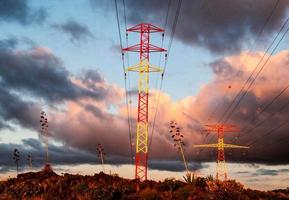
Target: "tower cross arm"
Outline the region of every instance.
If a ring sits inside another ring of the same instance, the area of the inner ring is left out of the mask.
[[[140,44],[135,44],[137,45],[133,45],[126,48],[123,48],[122,51],[126,51],[139,52],[147,52],[145,51],[150,52],[162,52],[166,51],[165,49],[157,46],[156,45],[148,44],[148,46],[144,46]]]
[[[202,144],[200,145],[193,145],[194,148],[218,148],[218,144]],[[227,148],[240,148],[247,149],[250,147],[237,145],[231,144],[223,144],[224,146],[222,147]]]
[[[235,125],[227,124],[215,124],[213,125],[205,125],[205,127],[204,131],[209,132],[217,132],[221,130],[221,131],[226,132],[239,132],[239,130]]]
[[[142,24],[138,24],[132,27],[127,29],[127,31],[134,32],[147,32],[151,33],[160,32],[164,32],[165,30],[163,29],[148,23],[140,23]]]
[[[200,145],[193,145],[194,148],[218,148],[218,144],[202,144]]]
[[[145,59],[143,60],[139,63],[135,65],[131,66],[129,66],[126,70],[126,71],[143,72],[161,72],[163,71],[160,67],[150,64],[147,59]],[[149,67],[146,67],[147,66]]]
[[[238,145],[230,144],[224,144],[224,148],[240,148],[247,149],[250,147]]]

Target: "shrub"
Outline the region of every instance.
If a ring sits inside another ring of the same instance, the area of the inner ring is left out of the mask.
[[[79,193],[82,193],[88,190],[88,185],[85,183],[78,183],[74,188],[75,191]]]
[[[208,175],[206,178],[207,181],[214,181],[214,179],[213,175]]]
[[[186,186],[179,188],[175,193],[173,197],[173,199],[184,200],[186,200],[190,197],[188,196],[192,196],[194,194],[195,188],[194,186],[190,185],[186,185]]]
[[[199,176],[196,180],[196,187],[202,188],[205,189],[207,187],[206,178],[200,177]]]
[[[196,182],[196,178],[194,173],[189,172],[188,174],[187,172],[185,176],[183,176],[184,181],[188,184],[195,186]]]
[[[159,194],[155,189],[146,188],[140,192],[139,195],[142,198],[146,200],[158,200],[162,199]]]

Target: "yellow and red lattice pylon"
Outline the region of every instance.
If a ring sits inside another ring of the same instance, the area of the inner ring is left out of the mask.
[[[140,181],[147,180],[147,173],[148,151],[148,113],[149,73],[152,72],[161,72],[161,68],[151,65],[149,62],[150,56],[150,52],[161,52],[166,50],[151,44],[150,43],[150,34],[158,32],[163,33],[164,29],[159,28],[151,24],[147,23],[142,23],[126,30],[129,32],[136,32],[140,34],[140,43],[123,49],[121,50],[126,51],[139,52],[139,56],[140,60],[138,64],[127,68],[128,71],[138,72],[139,76],[138,83],[138,109],[137,120],[136,143],[135,168],[135,178],[139,179]]]
[[[217,133],[218,137],[218,143],[214,144],[208,144],[194,145],[194,147],[199,148],[217,148],[218,152],[217,159],[216,180],[227,180],[227,169],[225,159],[225,153],[224,149],[227,148],[248,148],[250,147],[236,145],[232,144],[225,144],[224,141],[224,133],[227,132],[238,132],[238,130],[235,125],[227,124],[216,124],[212,125],[206,125],[206,127],[205,131]]]

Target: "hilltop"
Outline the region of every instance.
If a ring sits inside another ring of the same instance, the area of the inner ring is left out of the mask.
[[[0,200],[17,199],[25,199],[34,200],[47,199],[51,200],[66,199],[86,200],[91,199],[109,200],[111,199],[116,200],[120,199],[131,200],[145,199],[149,200],[166,199],[182,200],[201,199],[216,199],[229,200],[238,199],[242,200],[253,199],[289,199],[289,190],[260,191],[243,188],[243,185],[233,180],[222,182],[200,177],[196,179],[191,179],[184,182],[172,179],[167,179],[163,181],[146,181],[141,183],[137,180],[131,180],[122,178],[116,175],[108,175],[101,172],[92,176],[73,175],[69,174],[59,175],[50,170],[36,172],[31,172],[19,175],[15,178],[0,182]]]

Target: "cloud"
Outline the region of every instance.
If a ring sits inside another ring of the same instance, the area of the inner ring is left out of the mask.
[[[33,8],[29,5],[28,0],[6,0],[1,2],[0,7],[0,21],[10,22],[11,21],[17,22],[23,25],[34,24],[32,23],[40,24],[46,19],[46,15],[47,15],[46,11],[42,8]]]
[[[255,176],[262,175],[277,176],[278,174],[278,170],[264,169],[258,169],[256,172]]]
[[[236,143],[244,145],[249,145],[253,141],[257,141],[251,145],[249,150],[227,150],[226,159],[235,162],[261,163],[270,164],[288,164],[289,161],[286,155],[288,152],[288,141],[283,141],[283,143],[276,143],[270,146],[267,145],[287,135],[288,126],[283,127],[263,138],[262,137],[270,131],[286,121],[289,117],[287,114],[288,108],[274,115],[274,113],[289,102],[288,91],[279,97],[276,102],[267,109],[262,114],[258,114],[260,108],[265,108],[279,92],[283,90],[288,83],[286,78],[289,74],[287,68],[289,55],[289,51],[282,51],[272,57],[245,97],[237,108],[233,113],[228,122],[236,125],[241,129],[240,138],[235,139],[237,133],[232,133],[226,134],[225,142],[230,143]],[[221,117],[243,85],[246,80],[263,55],[263,52],[255,53],[244,52],[233,56],[226,57],[215,62],[212,62],[210,66],[215,74],[214,79],[208,84],[202,88],[195,101],[199,107],[197,108],[193,105],[188,113],[192,112],[192,116],[198,116],[204,124],[212,123],[216,123]],[[207,150],[201,157],[206,160],[210,153]],[[206,142],[215,142],[217,137],[209,136],[210,139]],[[216,113],[212,116],[209,116],[216,107],[218,108]],[[202,109],[201,115],[196,113],[195,109]],[[261,126],[254,126],[268,118]],[[227,88],[230,84],[231,88]]]
[[[54,28],[63,32],[64,33],[68,34],[70,37],[71,42],[76,43],[85,42],[89,39],[94,37],[90,30],[89,30],[87,26],[81,24],[73,20],[70,20],[65,23],[61,24],[57,24],[53,25]]]
[[[216,161],[216,150],[210,151],[203,150],[200,154],[198,150],[193,148],[193,144],[199,144],[203,142],[204,135],[201,130],[203,129],[205,124],[216,123],[250,74],[253,68],[262,56],[262,52],[251,53],[247,52],[243,52],[232,56],[228,56],[210,63],[209,67],[214,71],[214,77],[210,82],[202,87],[200,91],[194,98],[192,95],[174,102],[168,94],[161,93],[157,119],[154,136],[150,153],[150,159],[155,160],[165,159],[170,160],[175,160],[179,159],[178,155],[173,147],[171,138],[169,134],[169,120],[176,120],[182,128],[185,138],[186,145],[185,150],[186,155],[190,156],[190,160],[199,161]],[[69,110],[74,110],[68,115],[69,121],[59,115],[55,115],[56,122],[54,130],[66,130],[52,136],[56,138],[78,148],[83,148],[91,151],[97,143],[92,141],[100,141],[108,150],[108,154],[124,156],[129,156],[129,150],[125,104],[117,104],[118,111],[113,114],[109,112],[109,108],[97,105],[92,102],[82,101],[82,105],[71,103]],[[282,105],[289,101],[289,96],[285,94],[278,99],[278,102],[265,112],[253,123],[249,121],[258,113],[258,108],[263,107],[269,103],[283,88],[287,83],[287,76],[288,72],[287,67],[289,51],[283,51],[273,56],[265,69],[256,81],[255,85],[248,93],[238,108],[233,114],[229,122],[237,125],[242,131],[247,125],[248,131],[258,122],[269,116],[273,113]],[[268,143],[286,135],[286,127],[267,137],[270,141],[264,139],[251,146],[249,150],[226,150],[226,159],[231,162],[277,164],[288,164],[288,150],[286,146],[288,142],[281,143],[265,150],[263,149]],[[269,120],[262,126],[257,128],[249,133],[240,132],[241,136],[236,142],[237,133],[226,134],[225,142],[230,143],[236,143],[242,145],[247,145],[281,123],[288,118],[286,112],[282,112]],[[154,104],[153,100],[158,91],[151,90],[149,106],[150,117],[148,121],[153,122]],[[212,133],[208,138],[207,142],[213,143],[217,141],[216,137]],[[130,112],[133,119],[137,112],[134,106]],[[216,107],[219,107],[217,111],[213,116],[209,116]],[[75,132],[82,132],[81,137],[75,136]],[[134,136],[135,127],[132,127]]]
[[[153,160],[149,162],[149,167],[150,169],[165,170],[178,172],[179,171],[185,171],[185,169],[184,165],[181,161],[171,160]],[[197,170],[208,167],[200,163],[194,162],[189,162],[188,164],[188,168],[193,171],[193,170]]]
[[[18,40],[15,38],[10,38],[6,39],[0,40],[0,51],[5,51],[15,49],[15,48],[18,44]]]
[[[21,125],[23,127],[30,128],[34,128],[38,126],[38,117],[41,108],[33,103],[29,101],[23,101],[18,95],[10,93],[5,86],[1,85],[0,86],[0,90],[1,92],[0,97],[0,101],[2,105],[0,107],[0,113],[1,115],[0,120],[1,128],[9,128],[10,126],[9,122],[13,122],[13,123]]]
[[[39,131],[39,117],[42,105],[40,105],[39,100],[52,107],[58,107],[64,104],[68,101],[72,101],[77,104],[84,99],[89,99],[96,103],[109,105],[122,96],[122,92],[118,90],[116,86],[110,85],[99,75],[97,71],[89,70],[83,73],[83,77],[74,77],[70,75],[59,58],[54,55],[49,49],[42,47],[36,47],[29,50],[24,50],[20,51],[14,50],[10,50],[14,45],[14,43],[4,41],[5,50],[0,51],[0,65],[1,69],[0,80],[0,99],[1,103],[0,110],[1,115],[0,120],[0,128],[12,128],[11,124],[17,124],[23,127]]]
[[[1,158],[0,165],[0,172],[3,173],[10,171],[14,171],[15,165],[12,155],[15,148],[19,149],[20,155],[20,170],[23,171],[28,165],[27,156],[30,154],[32,157],[33,161],[32,163],[34,168],[40,168],[44,166],[45,162],[45,148],[44,144],[40,141],[32,138],[23,139],[21,144],[15,144],[11,143],[7,144],[0,144],[1,151],[0,154]],[[53,166],[66,165],[89,164],[100,164],[100,161],[96,154],[97,153],[85,151],[75,148],[70,147],[65,145],[59,145],[49,144],[49,157],[50,161]],[[178,161],[154,161],[149,164],[149,168],[153,169],[173,171],[184,171],[184,165]],[[118,165],[130,163],[129,159],[125,157],[114,156],[109,155],[105,157],[105,163],[108,164]],[[189,163],[195,169],[199,169],[203,167],[200,163]]]
[[[20,45],[24,45],[25,47],[32,48],[36,46],[36,43],[34,41],[27,37],[21,37],[19,38],[14,36],[10,36],[10,37],[4,39],[0,39],[0,52],[4,52],[9,51],[16,50],[16,48]]]
[[[270,169],[260,168],[262,169],[257,169],[253,174],[252,172],[252,176],[276,176],[288,173],[289,171],[288,169],[283,169],[285,168],[279,169]]]
[[[0,144],[2,150],[0,154],[2,158],[0,164],[2,172],[8,171],[14,168],[15,164],[12,158],[13,149],[17,148],[20,152],[20,165],[22,169],[28,165],[27,156],[31,153],[33,161],[33,166],[38,168],[44,166],[45,162],[45,147],[41,141],[34,139],[30,138],[28,139],[23,139],[21,144],[15,144],[11,143],[7,144]],[[49,156],[50,162],[54,165],[73,165],[86,163],[91,164],[99,164],[99,159],[94,154],[77,149],[66,146],[61,146],[63,145],[57,146],[49,143]]]
[[[130,157],[125,97],[123,89],[107,82],[97,71],[86,71],[79,77],[72,76],[65,68],[60,60],[49,49],[37,47],[30,50],[22,51],[11,50],[0,53],[0,64],[2,71],[0,75],[0,99],[1,103],[0,112],[2,125],[19,124],[24,127],[39,131],[38,121],[41,108],[36,99],[43,99],[45,103],[52,106],[48,106],[49,134],[50,138],[63,144],[63,147],[78,149],[89,154],[94,154],[96,145],[101,142],[111,164],[123,164],[131,163]],[[214,73],[214,77],[210,82],[203,86],[196,96],[189,96],[174,102],[169,95],[161,92],[157,120],[153,139],[149,154],[150,160],[149,164],[151,168],[158,169],[179,170],[183,169],[181,162],[169,133],[169,121],[176,120],[180,126],[185,138],[185,154],[188,158],[189,162],[212,161],[216,160],[216,154],[208,150],[198,154],[198,150],[194,149],[193,144],[202,144],[204,136],[201,131],[205,124],[215,123],[219,118],[232,100],[262,55],[262,52],[253,53],[243,52],[233,56],[225,57],[209,64]],[[229,122],[235,124],[241,128],[247,126],[252,127],[259,121],[271,115],[281,105],[289,101],[289,96],[285,94],[269,109],[265,112],[253,123],[249,121],[258,111],[259,107],[265,105],[287,84],[289,51],[283,51],[273,56],[265,69],[233,115]],[[268,143],[286,135],[286,128],[268,136],[268,140],[261,140],[248,150],[226,150],[226,160],[232,162],[276,164],[288,164],[288,141],[263,149]],[[289,117],[285,112],[281,112],[266,122],[263,127],[259,127],[249,134],[245,134],[237,140],[238,144],[245,145],[262,135]],[[151,127],[154,114],[154,99],[159,92],[151,89],[149,104],[150,117],[149,122]],[[137,116],[137,109],[133,106],[131,110],[133,140],[133,150],[135,147],[135,116]],[[225,136],[225,143],[235,143],[236,132]],[[206,142],[216,143],[216,136]],[[191,168],[205,167],[194,163]],[[218,110],[213,116],[209,116],[217,106]],[[25,145],[38,147],[30,141]],[[85,159],[91,160],[84,156],[80,161],[86,163]],[[55,154],[61,150],[52,148]],[[73,163],[73,155],[70,162]],[[151,135],[151,128],[148,134]]]
[[[107,92],[106,90],[95,85],[97,83],[101,83],[102,80],[91,79],[86,77],[83,88],[72,81],[69,72],[64,68],[60,59],[53,55],[53,54],[49,49],[41,47],[36,47],[29,51],[5,51],[0,53],[1,78],[1,83],[4,87],[23,92],[27,92],[27,94],[39,97],[51,102],[60,102],[66,100],[77,100],[78,98],[87,97],[100,100],[106,96]],[[92,76],[92,72],[88,72],[91,74],[85,76]],[[97,72],[96,71],[94,75],[95,77]]]
[[[239,0],[235,1],[225,0],[210,1],[196,0],[194,1],[183,1],[177,26],[176,28],[175,37],[183,43],[187,45],[195,45],[206,48],[212,52],[219,54],[236,52],[249,45],[256,39],[260,39],[259,34],[265,22],[275,5],[276,1],[268,1],[258,0],[254,1],[248,0]],[[161,0],[157,1],[151,0],[142,1],[126,0],[127,13],[127,17],[130,24],[137,24],[143,22],[153,23],[163,28],[168,4],[169,0]],[[288,9],[289,5],[288,1],[280,1],[271,19],[264,29],[263,39],[278,29],[281,25]],[[171,1],[170,13],[168,21],[167,33],[171,32],[178,2],[179,1]],[[90,0],[98,7],[107,8],[110,3],[97,0]],[[119,2],[119,12],[122,13],[122,4]],[[115,8],[111,4],[110,8]]]

